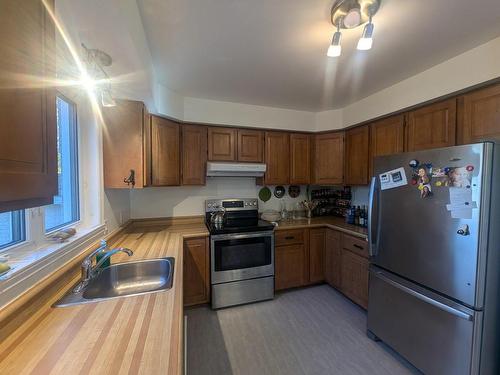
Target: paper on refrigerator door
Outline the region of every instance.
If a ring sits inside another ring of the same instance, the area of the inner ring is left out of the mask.
[[[381,190],[385,190],[402,186],[407,185],[407,180],[404,168],[400,166],[400,168],[385,172],[379,175],[380,182],[381,186]]]
[[[472,219],[472,209],[477,208],[477,203],[472,201],[472,192],[471,188],[450,187],[449,190],[450,200],[450,204],[446,205],[447,210],[451,212],[451,217],[461,219]]]

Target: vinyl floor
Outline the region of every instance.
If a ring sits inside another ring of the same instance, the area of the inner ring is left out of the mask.
[[[321,285],[278,293],[274,300],[213,311],[207,306],[185,310],[188,317],[188,339],[187,374],[192,375],[300,375],[304,374],[311,375],[358,375],[371,374],[376,375],[419,374],[413,367],[382,343],[373,341],[366,336],[366,312],[332,288],[326,285]]]

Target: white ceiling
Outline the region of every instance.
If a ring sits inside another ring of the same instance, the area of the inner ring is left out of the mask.
[[[357,51],[355,46],[363,28],[343,31],[343,55],[337,59],[326,58],[326,52],[334,30],[328,19],[333,0],[137,0],[153,62],[156,79],[181,95],[208,99],[313,111],[321,111],[345,106],[500,35],[500,0],[382,0],[382,5],[374,20],[375,28],[373,49],[369,51]]]

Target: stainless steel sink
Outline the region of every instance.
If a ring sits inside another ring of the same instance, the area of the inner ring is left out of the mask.
[[[150,293],[165,291],[172,287],[174,270],[174,258],[170,257],[166,258],[152,259],[131,262],[117,263],[103,269],[89,283],[81,292],[74,292],[73,287],[71,291],[60,300],[54,304],[54,307],[59,307],[96,302],[122,297],[133,296]]]

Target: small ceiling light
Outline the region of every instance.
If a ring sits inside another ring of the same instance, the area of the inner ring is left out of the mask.
[[[337,57],[341,55],[341,43],[342,35],[340,31],[340,27],[341,26],[337,25],[337,31],[334,33],[331,44],[328,49],[327,54],[328,57]]]
[[[368,50],[372,48],[373,40],[372,35],[373,37],[374,24],[373,26],[371,15],[370,18],[369,23],[365,25],[362,35],[358,42],[357,47],[358,50]]]

